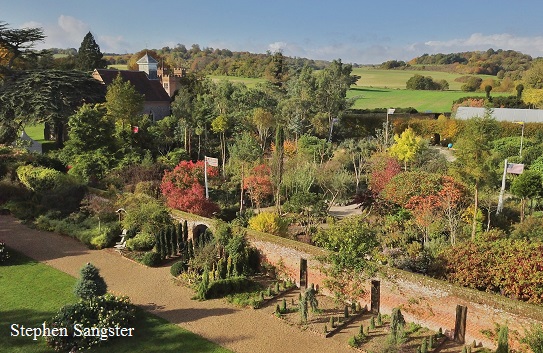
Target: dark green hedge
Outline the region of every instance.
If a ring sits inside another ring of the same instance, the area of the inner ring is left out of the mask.
[[[239,277],[230,277],[232,278],[218,280],[211,283],[210,284],[206,292],[205,297],[206,299],[219,298],[223,297],[229,294],[241,292],[249,289],[254,286],[254,282],[246,277],[241,276]]]

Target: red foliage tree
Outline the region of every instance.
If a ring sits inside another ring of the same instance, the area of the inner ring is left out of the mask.
[[[250,197],[252,202],[256,205],[257,209],[260,209],[261,204],[264,199],[269,196],[273,195],[273,186],[271,178],[271,169],[268,165],[262,164],[254,167],[246,178],[244,178],[243,184],[244,190],[246,190]]]
[[[191,161],[181,161],[171,172],[166,171],[162,179],[161,188],[162,194],[166,197],[166,202],[168,207],[203,216],[208,217],[219,211],[219,207],[211,201],[205,198],[205,192],[203,184],[204,176],[204,161],[199,161],[195,163]],[[208,179],[217,176],[218,172],[216,168],[212,167],[207,167]]]
[[[370,173],[368,183],[369,188],[373,194],[375,196],[379,195],[393,177],[401,172],[401,166],[395,158],[391,157],[385,153],[376,153],[371,157],[370,162]]]

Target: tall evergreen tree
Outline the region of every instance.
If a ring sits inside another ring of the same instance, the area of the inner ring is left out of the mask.
[[[107,68],[107,63],[103,58],[103,54],[101,53],[100,48],[96,42],[90,31],[85,36],[78,51],[77,60],[77,68],[84,71],[91,71],[98,68]]]
[[[177,230],[178,228],[176,226],[172,226],[172,237],[171,241],[172,245],[172,250],[171,255],[173,256],[177,255],[178,251],[178,235]]]
[[[186,219],[183,224],[183,239],[184,243],[187,243],[188,241],[188,223]]]

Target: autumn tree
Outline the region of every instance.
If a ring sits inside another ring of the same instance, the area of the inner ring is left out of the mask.
[[[260,210],[260,206],[266,197],[270,197],[273,193],[273,187],[271,177],[271,168],[265,164],[261,164],[256,166],[250,171],[248,176],[244,178],[243,186],[250,198],[252,203]]]
[[[425,143],[421,137],[416,135],[413,129],[408,128],[400,134],[402,135],[395,135],[394,138],[395,143],[390,147],[389,151],[391,155],[395,157],[404,162],[404,170],[407,170],[407,164],[415,160],[417,155],[425,148]]]
[[[222,160],[222,172],[224,178],[226,174],[225,168],[226,154],[226,132],[228,128],[229,124],[229,118],[225,115],[218,115],[211,123],[211,127],[213,132],[219,134],[220,138],[221,162]]]
[[[85,36],[79,48],[77,56],[77,68],[83,71],[91,71],[95,69],[103,68],[107,68],[107,63],[103,58],[103,54],[101,53],[99,45],[96,42],[91,32],[88,32]]]
[[[541,196],[542,180],[541,176],[538,172],[530,170],[526,170],[521,174],[514,179],[511,186],[511,192],[515,195],[521,198],[521,217],[520,221],[523,222],[525,218],[526,200],[535,198]]]
[[[244,191],[243,183],[245,176],[251,165],[261,158],[262,151],[256,140],[248,133],[244,132],[240,137],[236,139],[234,143],[229,147],[230,153],[230,158],[229,162],[235,173],[235,174],[239,173],[240,191],[240,213],[243,213]]]
[[[257,130],[260,142],[261,151],[265,151],[266,147],[266,143],[271,134],[272,129],[275,124],[275,120],[272,113],[262,108],[256,108],[253,112],[252,121],[255,126]]]
[[[207,217],[211,217],[214,213],[219,211],[218,205],[205,198],[205,193],[204,186],[202,185],[204,177],[204,162],[202,161],[195,163],[191,161],[181,161],[178,166],[169,172],[165,172],[162,180],[161,187],[162,194],[165,196],[168,207]],[[217,175],[217,170],[212,167],[207,167],[208,177],[213,177]]]
[[[472,187],[474,193],[473,198],[474,202],[473,209],[472,231],[471,238],[475,238],[477,227],[477,215],[479,204],[479,189],[486,184],[490,184],[496,180],[494,172],[495,168],[491,164],[491,156],[492,142],[497,134],[498,130],[498,126],[495,120],[491,118],[490,112],[488,110],[483,118],[477,117],[467,120],[463,130],[457,139],[455,151],[456,160],[452,165],[452,171],[457,177],[468,185]]]
[[[385,188],[388,183],[393,177],[401,172],[401,167],[395,158],[389,156],[387,153],[382,152],[380,153],[376,153],[371,156],[369,162],[368,189],[377,197]]]

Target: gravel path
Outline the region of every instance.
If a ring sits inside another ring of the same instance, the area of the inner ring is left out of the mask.
[[[79,270],[85,263],[90,262],[99,268],[108,285],[108,289],[113,293],[128,295],[133,303],[167,320],[206,338],[215,343],[239,353],[290,353],[317,352],[328,353],[355,352],[345,342],[333,339],[326,339],[318,335],[290,326],[273,316],[269,308],[258,310],[236,308],[221,300],[211,300],[203,302],[191,300],[193,293],[188,289],[174,284],[169,273],[169,267],[149,268],[125,259],[110,249],[100,250],[90,250],[76,240],[53,233],[40,231],[26,227],[12,216],[0,216],[0,239],[5,241],[8,246],[30,257],[71,275],[77,278]]]

